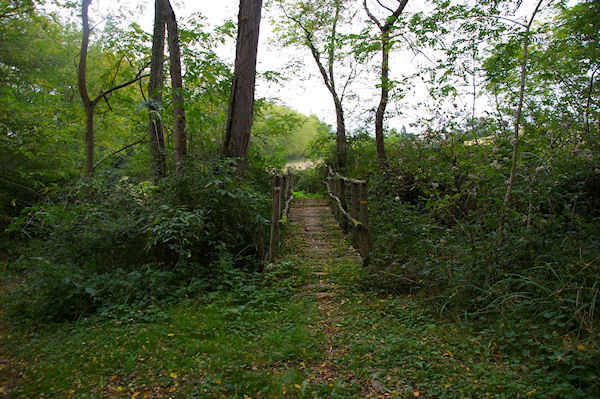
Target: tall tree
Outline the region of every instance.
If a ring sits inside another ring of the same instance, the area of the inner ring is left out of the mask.
[[[389,75],[389,55],[392,44],[390,34],[397,20],[403,11],[409,0],[397,0],[399,4],[395,10],[387,7],[379,1],[376,2],[383,8],[391,13],[383,23],[370,11],[367,4],[367,0],[363,0],[363,6],[368,16],[380,31],[379,42],[380,40],[382,54],[381,71],[381,92],[380,101],[376,112],[375,127],[376,149],[378,159],[380,163],[384,163],[386,160],[383,132],[383,125],[386,108],[388,103],[390,86]]]
[[[255,81],[258,41],[262,4],[262,0],[240,0],[239,8],[235,66],[231,92],[223,151],[225,156],[238,158],[238,171],[241,176],[245,168],[253,116]]]
[[[166,156],[164,134],[164,129],[161,115],[162,109],[162,100],[164,60],[165,24],[165,13],[162,4],[162,0],[155,0],[155,12],[153,36],[150,77],[148,85],[149,132],[150,142],[150,152],[152,169],[155,179],[160,179],[166,175]]]
[[[91,0],[82,0],[82,38],[80,54],[80,59],[78,69],[78,88],[80,96],[84,106],[86,117],[86,126],[85,141],[86,145],[85,156],[85,173],[88,177],[93,175],[94,143],[93,110],[93,106],[88,93],[86,85],[87,56],[89,44],[90,31],[88,11]]]
[[[343,95],[351,75],[342,87],[341,92],[336,83],[336,61],[339,57],[340,39],[339,27],[344,9],[343,0],[301,0],[285,5],[280,3],[282,11],[290,22],[294,23],[287,38],[287,44],[300,44],[308,47],[315,62],[325,85],[332,97],[336,115],[336,157],[338,170],[345,170],[347,159],[347,144],[344,111],[342,103]]]
[[[179,43],[179,37],[177,23],[175,14],[169,0],[163,0],[163,6],[166,16],[166,22],[168,34],[170,72],[171,78],[173,103],[174,119],[175,150],[176,158],[176,174],[181,177],[182,169],[182,162],[187,152],[186,123],[184,106],[183,87],[181,67],[181,53]]]
[[[106,90],[100,90],[94,99],[90,99],[87,88],[86,81],[87,60],[89,43],[91,30],[89,24],[89,20],[88,11],[91,0],[82,0],[82,37],[78,70],[78,89],[85,110],[86,118],[86,126],[85,141],[86,145],[85,156],[85,175],[91,177],[94,172],[94,108],[102,99],[106,99],[108,95],[115,91],[133,84],[147,75],[142,75],[144,68],[139,71],[135,78]]]

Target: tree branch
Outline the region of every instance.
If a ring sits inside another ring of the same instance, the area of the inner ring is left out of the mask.
[[[120,149],[116,151],[115,151],[96,163],[94,167],[94,170],[102,163],[113,156],[117,154],[126,150],[127,149],[139,144],[143,142],[148,135],[148,133],[147,133],[141,138],[133,143],[131,143]]]
[[[95,105],[104,97],[115,91],[128,86],[144,78],[149,76],[149,74],[141,75],[148,65],[147,63],[136,75],[136,77],[126,82],[122,83],[107,90],[101,92],[97,95],[95,99],[91,101],[92,105]]]

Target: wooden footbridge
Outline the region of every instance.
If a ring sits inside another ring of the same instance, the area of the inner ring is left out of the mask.
[[[369,235],[368,212],[368,198],[367,181],[351,179],[334,172],[330,165],[325,165],[323,183],[326,188],[331,209],[337,223],[346,235],[351,233],[351,244],[359,253],[365,266],[369,261]],[[272,181],[273,195],[270,240],[268,258],[269,262],[274,262],[281,240],[281,230],[287,224],[290,211],[290,205],[293,199],[293,172],[289,169],[286,174],[274,174]]]

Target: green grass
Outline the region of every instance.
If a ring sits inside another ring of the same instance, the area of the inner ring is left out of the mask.
[[[307,327],[315,317],[315,306],[305,299],[293,297],[293,265],[284,263],[273,268],[271,279],[256,285],[250,283],[235,290],[185,302],[169,310],[170,316],[162,322],[148,323],[123,322],[92,319],[41,327],[11,327],[1,333],[0,344],[12,359],[12,363],[22,375],[16,388],[9,397],[94,397],[112,395],[131,397],[137,392],[139,397],[157,395],[161,397],[240,397],[244,396],[281,397],[284,391],[292,391],[308,377],[306,368],[299,365],[312,363],[321,356],[320,332]]]
[[[5,319],[0,326],[0,354],[5,362],[0,365],[0,396],[27,398],[50,397],[95,398],[99,397],[176,398],[355,398],[378,395],[372,388],[375,380],[392,398],[517,398],[552,398],[577,397],[577,393],[553,367],[558,358],[531,357],[504,349],[506,337],[484,335],[469,327],[433,317],[415,297],[392,297],[360,289],[363,270],[357,257],[346,257],[348,245],[338,230],[329,231],[337,257],[324,265],[329,274],[324,278],[340,287],[335,307],[324,311],[317,298],[295,295],[297,287],[317,280],[309,270],[307,260],[296,251],[301,242],[296,226],[287,226],[285,233],[287,240],[281,252],[284,261],[269,266],[263,278],[245,281],[230,291],[208,294],[163,310],[168,316],[156,322],[117,321],[96,318],[52,325],[16,325]],[[336,333],[333,338],[323,328],[322,320],[340,316],[334,327]],[[329,344],[335,347],[337,356],[328,358]],[[326,372],[326,378],[316,378]]]
[[[314,193],[306,192],[302,190],[298,191],[295,191],[293,192],[294,198],[319,198],[323,197],[323,194],[321,193]]]

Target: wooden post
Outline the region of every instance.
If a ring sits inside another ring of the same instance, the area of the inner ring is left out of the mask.
[[[346,196],[346,187],[345,182],[344,180],[340,178],[339,181],[339,196],[341,205],[344,210],[347,211]],[[340,212],[341,216],[340,225],[345,234],[349,233],[348,232],[348,221],[346,217]]]
[[[334,195],[339,198],[340,184],[341,179],[340,179],[336,177],[333,183],[334,191]],[[337,223],[339,224],[342,216],[338,206],[337,202],[334,201],[335,217]]]
[[[354,219],[359,220],[359,183],[355,182],[351,182],[351,215]],[[352,225],[352,243],[355,248],[360,248],[360,244],[359,227]]]
[[[273,202],[272,207],[271,230],[270,235],[269,258],[269,262],[272,263],[275,258],[275,254],[279,241],[279,228],[280,210],[281,176],[276,174],[273,178]]]
[[[327,164],[325,164],[324,169],[324,180],[326,187],[326,189],[330,189],[329,176],[330,178],[329,172],[329,168]],[[327,198],[327,202],[330,203],[331,203],[331,201],[328,196]]]
[[[290,168],[288,168],[288,190],[289,190],[288,194],[288,198],[293,195],[293,176],[292,169]]]
[[[363,259],[363,265],[367,265],[369,262],[369,242],[368,219],[368,208],[367,187],[367,183],[361,183],[360,186],[360,220],[361,224],[360,231],[360,254]]]
[[[280,196],[281,198],[280,202],[281,208],[284,208],[287,200],[287,183],[288,185],[287,179],[287,175],[283,174],[281,177],[282,181],[281,186],[281,192]]]

